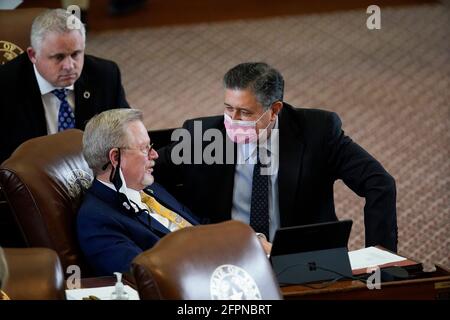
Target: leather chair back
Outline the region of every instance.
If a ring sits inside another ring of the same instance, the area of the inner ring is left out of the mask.
[[[236,221],[228,221],[216,224],[198,226],[182,229],[167,235],[163,238],[152,248],[138,255],[132,262],[132,270],[141,299],[181,299],[190,300],[202,299],[223,300],[236,298],[241,299],[281,299],[280,290],[268,259],[260,243],[252,229],[246,224]]]
[[[23,9],[7,10],[0,10],[0,65],[1,65],[13,59],[22,53],[26,51],[27,47],[30,46],[30,40],[31,26],[34,18],[47,9],[43,8],[21,8]]]
[[[157,150],[163,147],[172,143],[171,136],[174,130],[178,129],[176,128],[166,128],[168,129],[164,129],[154,130],[148,131],[149,136],[153,145],[153,149]]]
[[[64,270],[70,265],[78,265],[81,269],[83,278],[90,273],[82,257],[76,236],[76,217],[83,193],[91,184],[93,175],[82,154],[82,131],[77,129],[71,129],[56,134],[34,138],[27,141],[17,148],[11,156],[0,166],[0,183],[6,199],[22,233],[26,245],[32,247],[46,247],[55,250],[61,260]]]
[[[55,251],[45,248],[21,248],[17,249],[7,248],[3,248],[9,271],[9,276],[3,291],[13,300],[61,300],[65,299],[65,295],[64,274],[58,256]]]

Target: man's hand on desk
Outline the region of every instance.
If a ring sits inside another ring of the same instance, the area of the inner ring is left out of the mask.
[[[272,247],[272,243],[268,241],[264,234],[260,233],[256,233],[257,236],[260,241],[267,256],[270,256],[271,251]]]

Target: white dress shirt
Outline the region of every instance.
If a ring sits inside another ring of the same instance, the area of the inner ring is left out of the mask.
[[[247,144],[237,144],[237,163],[235,169],[232,210],[232,219],[241,221],[247,224],[250,224],[250,214],[252,186],[253,172],[254,166],[257,161],[257,143],[249,143]],[[272,241],[276,230],[280,227],[280,222],[278,188],[278,161],[272,160],[268,192],[269,192],[269,241]],[[267,144],[260,145],[260,149],[267,147],[272,159],[278,159],[279,154],[278,135],[278,118],[277,118],[269,140]]]
[[[40,91],[45,113],[47,128],[47,134],[52,134],[58,132],[58,114],[61,102],[52,92],[55,89],[62,89],[55,87],[51,84],[40,75],[34,64],[33,66],[34,70]],[[74,85],[70,85],[72,86],[66,87],[68,90],[67,97],[67,101],[75,114],[75,108]]]
[[[171,231],[179,230],[179,227],[166,218],[157,213],[154,213],[146,204],[142,202],[140,192],[130,188],[126,188],[126,195],[130,201],[135,210],[137,209],[144,210],[148,211],[151,217],[155,219],[164,226]],[[116,192],[115,186],[111,183],[98,180],[103,184]],[[136,204],[138,207],[140,208],[136,208]]]

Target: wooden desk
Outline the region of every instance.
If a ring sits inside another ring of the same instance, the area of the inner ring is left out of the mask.
[[[116,277],[114,276],[103,276],[105,277],[101,277],[83,278],[81,280],[81,288],[93,288],[109,286],[114,286],[116,282]],[[123,274],[122,283],[123,281],[124,285],[128,285],[133,288],[137,290],[134,280],[131,275],[125,274]]]
[[[349,280],[336,282],[324,288],[318,289],[322,284],[311,284],[315,289],[302,285],[298,285],[282,287],[281,290],[285,299],[326,300],[418,300],[450,299],[450,272],[441,267],[437,266],[436,271],[424,273],[419,277],[414,279],[381,283],[381,289],[368,289],[366,285],[359,281],[351,281]]]
[[[352,281],[348,280],[336,282],[324,288],[316,288],[324,285],[320,283],[308,285],[316,287],[315,289],[302,285],[287,286],[281,288],[284,299],[289,300],[301,299],[304,300],[423,300],[450,299],[450,272],[442,267],[437,266],[436,271],[423,273],[419,278],[408,280],[385,282],[381,284],[381,289],[368,289],[366,285],[360,281]],[[81,288],[90,288],[106,286],[113,286],[117,279],[111,275],[106,277],[90,278],[81,279]],[[128,275],[123,278],[124,284],[127,284],[136,289],[134,280]]]

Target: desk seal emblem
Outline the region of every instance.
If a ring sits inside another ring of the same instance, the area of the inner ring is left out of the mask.
[[[73,169],[67,176],[67,186],[69,194],[71,198],[75,198],[83,192],[89,188],[93,180],[93,178],[91,174],[87,172],[80,169]]]
[[[212,300],[262,300],[260,291],[254,280],[248,272],[237,266],[229,264],[219,266],[215,269],[210,279],[210,294]]]
[[[24,52],[21,48],[14,44],[10,42],[2,40],[0,40],[0,65],[12,60]]]
[[[435,289],[437,290],[442,289],[446,289],[450,288],[450,281],[444,281],[442,282],[436,282],[434,285]]]

